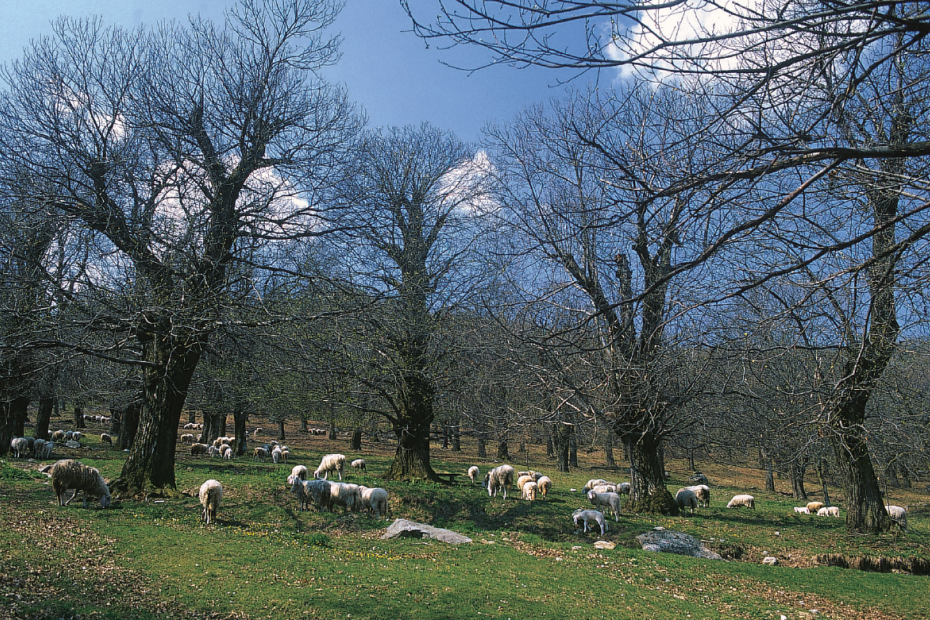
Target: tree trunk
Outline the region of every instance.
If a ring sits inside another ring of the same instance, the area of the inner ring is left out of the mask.
[[[211,445],[219,437],[226,436],[226,414],[204,409],[202,413],[204,422],[203,423],[204,428],[201,434],[200,443]]]
[[[461,452],[461,428],[460,424],[457,420],[453,425],[452,430],[452,452]]]
[[[546,449],[546,454],[547,458],[555,458],[555,449],[553,440],[551,434],[547,434]]]
[[[49,440],[50,435],[49,430],[50,420],[54,405],[54,396],[40,396],[35,427],[33,436],[37,439]]]
[[[246,454],[247,448],[246,427],[248,419],[248,414],[243,407],[236,406],[233,411],[234,421],[235,445],[233,448],[235,456],[242,456]]]
[[[283,418],[277,421],[278,427],[278,440],[282,441],[286,440],[285,425],[285,421]]]
[[[562,422],[558,422],[555,428],[554,439],[554,446],[558,471],[567,473],[570,472],[570,465],[571,425]]]
[[[83,412],[83,408],[76,406],[73,413],[74,425],[74,429],[86,428],[84,421]]]
[[[606,466],[610,468],[616,467],[616,464],[613,452],[613,432],[609,430],[604,433],[605,437],[604,444]]]
[[[503,461],[510,460],[509,448],[507,440],[505,438],[501,438],[498,442],[497,453],[497,459]]]
[[[774,470],[774,459],[765,452],[765,450],[760,450],[760,454],[765,468],[765,491],[771,493],[775,493]]]
[[[884,502],[879,483],[872,464],[864,429],[860,426],[842,427],[842,432],[833,434],[832,441],[846,496],[846,524],[848,532],[875,533],[888,530],[891,523],[884,506]],[[864,419],[865,399],[847,403],[847,409],[862,408],[861,412],[842,412],[837,416],[848,420],[853,419]]]
[[[796,500],[808,500],[808,496],[804,487],[804,478],[807,466],[807,458],[794,461],[789,465],[789,470],[792,486],[793,498]]]
[[[696,471],[695,459],[694,452],[695,452],[693,448],[689,447],[687,450],[687,454],[688,466],[689,471]]]
[[[351,436],[350,445],[350,450],[360,451],[362,446],[362,428],[356,428]]]
[[[19,396],[10,403],[10,415],[12,419],[14,436],[21,437],[25,437],[25,423],[27,419],[30,400],[29,396]]]
[[[569,463],[571,467],[578,468],[577,447],[577,440],[575,424],[570,425],[569,450]]]
[[[628,435],[622,438],[630,456],[631,490],[629,504],[631,512],[660,514],[675,516],[680,513],[674,498],[665,486],[664,465],[661,453],[661,440],[650,432],[644,432],[638,435]]]
[[[826,459],[820,458],[817,462],[816,469],[823,493],[823,503],[828,506],[832,505],[830,501],[829,496],[826,479],[826,470],[827,464]]]
[[[480,458],[487,458],[487,453],[486,442],[484,436],[479,432],[477,439],[477,456]]]
[[[10,406],[9,402],[0,401],[0,457],[4,456],[10,451],[12,438],[15,436],[13,432],[13,422],[10,413]]]
[[[308,421],[306,416],[302,414],[300,421],[300,423],[299,432],[303,433],[307,433],[309,429],[308,428]]]
[[[134,402],[125,407],[121,416],[120,430],[117,443],[117,448],[121,450],[131,449],[135,441],[137,433],[142,407],[141,402]]]
[[[397,401],[400,407],[398,416],[392,420],[392,427],[398,442],[394,460],[383,476],[388,480],[403,480],[428,479],[440,482],[430,465],[430,433],[435,416],[433,406],[434,390],[432,385],[422,372],[408,371],[402,378],[402,384],[399,389]],[[418,367],[417,363],[411,359],[407,367]]]

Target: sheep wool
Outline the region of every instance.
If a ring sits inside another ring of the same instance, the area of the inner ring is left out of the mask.
[[[294,478],[302,480],[307,480],[309,473],[309,471],[307,467],[303,465],[297,465],[292,468],[291,474],[288,478],[288,484],[292,484]]]
[[[518,489],[522,492],[525,485],[529,482],[535,482],[534,476],[529,475],[525,474],[518,477],[516,485]]]
[[[675,497],[676,503],[683,514],[686,509],[690,509],[690,514],[693,516],[698,505],[698,499],[696,494],[691,488],[683,488],[678,490]]]
[[[354,510],[359,502],[359,485],[339,482],[327,482],[330,486],[330,495],[332,505],[342,506],[346,512]]]
[[[475,484],[480,474],[480,469],[476,466],[470,466],[467,471],[468,476],[472,482],[472,484]]]
[[[104,443],[108,444],[112,446],[112,439],[110,435],[106,433],[103,433],[100,435],[101,443]]]
[[[734,496],[726,506],[728,508],[734,508],[747,507],[754,510],[754,497],[751,495],[744,494]]]
[[[697,499],[698,505],[705,508],[709,507],[710,499],[710,488],[706,485],[695,485],[684,488],[693,491]]]
[[[794,511],[795,513],[804,514],[810,514],[810,513],[809,509],[805,506],[803,507],[794,507]]]
[[[891,520],[898,525],[902,531],[907,532],[908,528],[908,524],[906,514],[906,509],[902,507],[894,505],[886,505],[885,508]]]
[[[223,489],[221,483],[213,478],[204,482],[199,489],[199,499],[203,508],[202,513],[202,520],[208,525],[215,522],[218,509],[220,505],[223,495]]]
[[[382,488],[370,488],[363,486],[359,486],[359,491],[358,500],[360,508],[366,509],[369,513],[373,512],[378,520],[383,513],[387,517],[388,500],[389,496],[387,491]]]
[[[342,473],[344,469],[346,461],[346,457],[341,454],[329,454],[322,457],[320,465],[314,472],[314,477],[326,480],[329,473],[337,473],[340,481],[342,480]]]
[[[821,508],[816,512],[817,516],[828,517],[826,516],[835,517],[839,518],[839,508],[835,506],[827,507],[826,506]]]
[[[589,531],[589,523],[593,520],[600,528],[600,532],[603,537],[608,530],[608,526],[603,514],[601,512],[594,510],[588,510],[578,509],[573,514],[573,523],[577,526],[581,520],[584,524],[583,531],[585,532]]]
[[[489,472],[485,477],[485,481],[488,491],[490,497],[495,497],[499,491],[502,491],[504,499],[506,499],[508,487],[513,484],[514,474],[514,468],[508,465],[500,465]]]
[[[601,479],[590,479],[584,486],[582,490],[583,494],[585,495],[596,486],[605,484],[609,484],[607,480]]]
[[[617,485],[617,493],[623,495],[630,495],[631,491],[631,484],[628,482],[624,482]]]
[[[820,509],[824,507],[824,504],[821,502],[809,502],[806,506],[811,514],[816,514]]]
[[[619,516],[621,509],[620,499],[619,494],[611,492],[599,493],[593,489],[587,492],[587,497],[594,507],[608,507],[615,517],[615,521],[619,521]]]
[[[366,471],[366,467],[367,465],[365,459],[356,459],[351,462],[351,467],[357,470]]]
[[[16,437],[11,440],[10,446],[15,458],[24,458],[28,455],[29,447],[27,439],[22,437]]]
[[[263,447],[256,447],[253,452],[253,461],[260,461],[264,463],[268,455],[268,451]]]
[[[547,476],[541,476],[537,481],[537,485],[539,493],[543,498],[547,498],[548,493],[551,489],[552,485],[551,479]]]
[[[59,506],[67,506],[72,501],[79,491],[83,492],[83,505],[86,509],[88,495],[98,497],[102,508],[110,507],[111,497],[108,486],[97,469],[83,464],[73,459],[64,459],[57,462],[49,467],[47,473],[51,476],[53,488],[58,498]],[[68,489],[74,489],[74,494],[64,503],[63,496]]]
[[[535,501],[537,495],[538,489],[538,484],[532,480],[525,483],[522,490],[522,499],[530,501]]]

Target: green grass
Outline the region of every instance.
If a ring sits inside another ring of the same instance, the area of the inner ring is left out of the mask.
[[[293,464],[315,465],[323,452],[345,449],[344,444],[322,442],[294,448],[290,464],[254,463],[246,458],[231,462],[181,457],[176,469],[181,498],[146,501],[117,500],[111,510],[57,506],[47,478],[22,461],[0,463],[0,600],[12,601],[12,618],[152,618],[157,617],[338,618],[468,618],[805,618],[810,616],[837,618],[930,618],[929,578],[809,566],[818,552],[930,558],[927,535],[930,519],[914,513],[909,536],[849,536],[841,520],[793,515],[790,498],[756,492],[757,511],[724,509],[724,505],[740,488],[715,485],[712,506],[693,517],[667,518],[624,514],[619,523],[610,518],[607,539],[617,544],[615,550],[594,550],[595,534],[578,534],[570,520],[571,511],[586,504],[579,490],[590,477],[621,479],[621,475],[586,469],[559,475],[545,459],[530,466],[553,477],[554,487],[548,500],[522,502],[514,489],[507,498],[490,498],[481,486],[384,482],[376,476],[389,465],[391,454],[365,453],[369,474],[349,476],[352,482],[385,487],[391,494],[389,519],[380,521],[361,513],[300,512],[284,481]],[[694,534],[720,552],[744,559],[725,563],[640,551],[634,536],[657,526]],[[398,516],[449,528],[473,538],[473,544],[454,546],[412,539],[380,540],[383,529]],[[225,491],[216,526],[203,526],[195,490],[208,478],[220,479]],[[83,453],[80,459],[114,478],[122,466],[123,453],[100,449]],[[435,469],[462,473],[474,460],[436,459]],[[759,564],[764,554],[776,554],[783,566],[770,567]],[[672,493],[685,482],[678,474],[667,485]],[[483,472],[494,464],[478,463]]]

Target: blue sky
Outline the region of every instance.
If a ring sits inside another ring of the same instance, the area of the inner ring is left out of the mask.
[[[346,84],[352,99],[366,110],[371,126],[418,124],[426,120],[440,128],[454,131],[463,140],[479,140],[482,126],[489,121],[508,121],[525,106],[557,96],[563,91],[555,86],[560,75],[544,69],[519,70],[507,67],[488,68],[470,74],[441,64],[441,60],[471,66],[480,65],[479,50],[440,50],[434,43],[429,46],[409,32],[409,21],[397,0],[348,0],[334,28],[344,36],[342,61],[327,72],[330,79]],[[24,0],[14,2],[8,0],[3,9],[4,19],[0,21],[0,62],[8,62],[18,57],[31,38],[51,32],[50,22],[60,15],[80,17],[95,14],[102,15],[106,23],[132,27],[141,23],[151,24],[166,19],[186,20],[187,14],[198,13],[219,20],[224,8],[233,4],[233,0]]]

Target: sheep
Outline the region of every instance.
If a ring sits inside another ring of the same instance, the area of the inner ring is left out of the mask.
[[[199,443],[195,443],[191,445],[191,455],[193,456],[204,455],[209,454],[209,448],[212,448],[206,444]]]
[[[530,482],[535,482],[534,476],[528,475],[522,475],[518,477],[516,485],[518,490],[522,492],[524,485]]]
[[[536,482],[539,492],[543,498],[547,498],[548,493],[551,489],[552,483],[551,479],[547,476],[541,476]]]
[[[83,491],[83,507],[87,508],[87,499],[89,495],[99,498],[100,505],[104,508],[109,508],[111,501],[111,497],[109,489],[99,470],[85,465],[73,459],[64,459],[38,470],[51,476],[53,488],[58,498],[59,506],[68,506],[79,491]],[[68,489],[74,489],[74,494],[64,503],[63,496]]]
[[[271,452],[272,462],[276,464],[281,461],[281,457],[282,451],[276,446]]]
[[[220,456],[225,460],[232,460],[233,456],[233,452],[232,448],[228,445],[225,444],[220,447],[219,452]]]
[[[358,504],[360,508],[366,509],[370,512],[374,512],[377,519],[380,519],[382,513],[387,517],[388,499],[388,492],[382,488],[370,488],[363,486],[359,486]]]
[[[110,445],[112,446],[113,445],[112,438],[109,434],[105,433],[101,433],[100,437],[101,441],[101,443],[105,443]]]
[[[726,506],[728,508],[734,508],[747,507],[754,510],[755,506],[754,503],[754,499],[753,495],[743,494],[734,496]]]
[[[840,514],[839,508],[835,506],[831,506],[829,507],[823,507],[818,510],[816,514],[819,516],[825,517],[829,516],[839,518]]]
[[[501,489],[505,500],[507,496],[507,488],[513,484],[514,468],[508,465],[500,465],[489,472],[485,477],[485,483],[490,497],[495,497]]]
[[[82,440],[83,434],[79,431],[74,431],[71,436],[71,440],[80,443],[81,438]]]
[[[675,498],[677,505],[683,514],[686,508],[690,508],[690,514],[694,515],[698,502],[697,494],[690,488],[682,488],[677,491]]]
[[[615,517],[615,521],[619,522],[619,515],[621,510],[620,503],[620,498],[618,494],[610,492],[604,493],[599,493],[591,489],[587,494],[587,498],[595,508],[602,506],[609,507]]]
[[[617,485],[617,493],[621,495],[625,495],[629,496],[631,492],[631,484],[628,482],[624,482]]]
[[[281,448],[281,450],[280,461],[283,463],[287,463],[287,460],[290,454],[289,450],[286,445]]]
[[[595,486],[605,484],[609,484],[609,482],[603,479],[591,479],[583,486],[582,492],[585,496]]]
[[[521,496],[523,500],[524,499],[530,501],[535,501],[537,495],[538,489],[538,484],[534,481],[530,480],[523,485]]]
[[[307,467],[303,465],[297,465],[292,468],[291,474],[288,478],[288,484],[292,484],[294,479],[306,480],[309,474]]]
[[[263,430],[261,427],[257,427],[254,432],[253,434],[257,436],[263,432]]]
[[[65,432],[62,430],[57,430],[52,433],[51,438],[53,442],[58,442],[60,443],[65,441]]]
[[[342,473],[345,467],[346,457],[341,454],[330,454],[322,457],[319,467],[315,470],[313,474],[315,478],[327,479],[329,473],[337,473],[340,481],[342,480]]]
[[[541,473],[531,470],[526,471],[521,471],[516,474],[518,479],[524,476],[530,476],[534,482],[538,482],[538,479],[543,476]]]
[[[811,514],[809,509],[805,506],[803,507],[794,507],[794,512],[800,514]]]
[[[332,505],[338,505],[344,507],[346,511],[350,511],[354,509],[359,500],[359,485],[349,483],[335,482],[329,481],[330,489],[330,494]]]
[[[23,437],[16,437],[11,440],[10,446],[15,458],[24,458],[27,456],[29,447],[27,439]]]
[[[44,458],[46,459],[51,458],[54,446],[54,443],[50,441],[45,441],[40,448],[37,441],[36,458]]]
[[[299,501],[299,511],[305,511],[310,503],[313,501],[308,487],[306,481],[298,477],[292,475],[288,477],[288,482],[291,486],[291,491]]]
[[[28,445],[28,453],[35,455],[35,444],[36,440],[35,437],[25,437],[26,440]]]
[[[218,509],[222,500],[223,490],[221,483],[214,479],[209,479],[202,484],[199,491],[199,499],[203,508],[202,515],[202,520],[208,525],[215,522]]]
[[[268,455],[268,451],[263,447],[256,447],[253,452],[253,461],[260,461],[264,463]]]
[[[331,510],[331,493],[330,484],[326,481],[318,480],[306,481],[297,476],[292,475],[287,479],[291,485],[291,490],[300,503],[299,510],[306,510],[310,503],[316,503],[321,509],[325,508]]]
[[[590,510],[578,509],[573,514],[573,521],[576,526],[579,524],[579,520],[583,520],[584,525],[583,532],[587,532],[589,529],[589,522],[592,521],[596,522],[600,527],[601,536],[605,535],[606,531],[609,529],[603,513],[595,510]]]
[[[366,467],[367,465],[365,459],[356,459],[351,462],[351,467],[357,470],[362,471],[366,471]]]
[[[809,502],[806,506],[811,514],[816,514],[820,509],[824,507],[824,504],[821,502]]]
[[[475,484],[480,473],[479,467],[475,466],[470,466],[467,471],[467,475],[471,480],[473,484]]]
[[[902,507],[894,505],[886,505],[885,508],[891,521],[898,525],[898,526],[902,531],[907,532],[908,528],[908,524],[906,514],[906,509]]]
[[[705,508],[709,507],[710,499],[710,488],[706,485],[693,485],[685,488],[693,491],[697,499],[698,505]]]
[[[594,486],[590,490],[600,493],[618,493],[618,489],[617,485],[612,483],[602,484]]]

